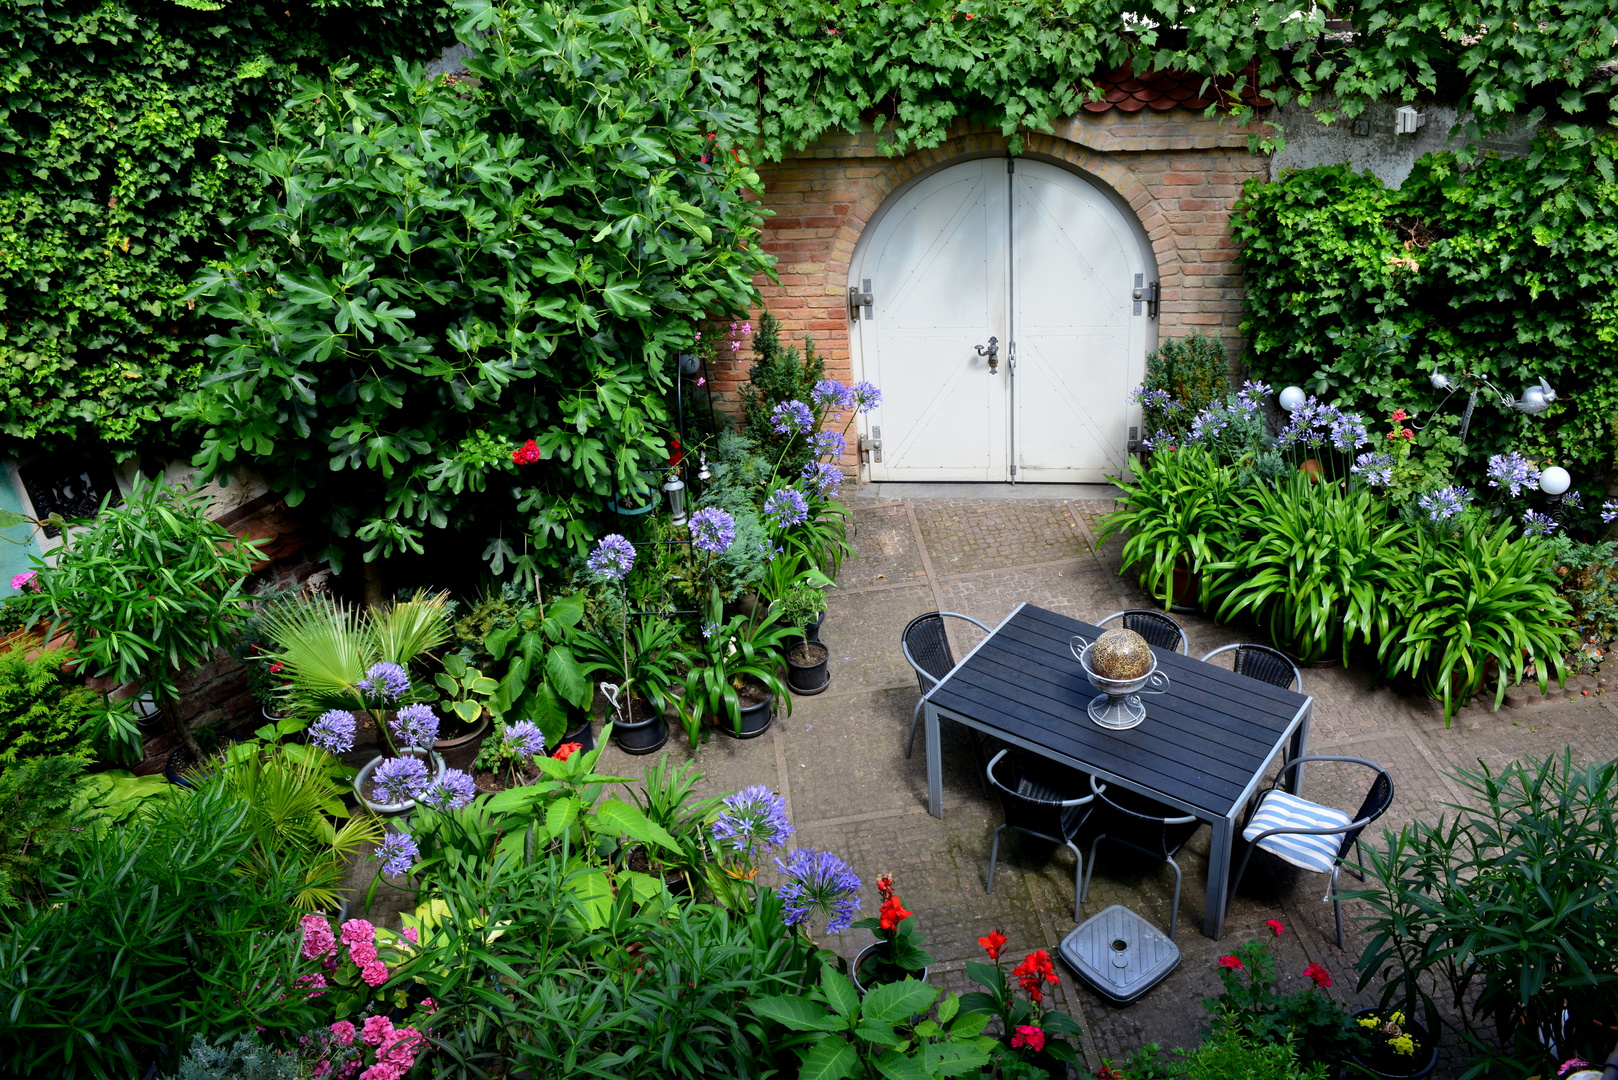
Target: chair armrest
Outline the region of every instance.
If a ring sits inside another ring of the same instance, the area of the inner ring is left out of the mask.
[[[1342,835],[1354,830],[1366,828],[1374,819],[1364,818],[1339,827],[1304,828],[1300,827],[1281,827],[1265,831],[1254,838],[1250,843],[1255,845],[1273,835],[1283,834],[1296,835]]]
[[[1304,755],[1285,762],[1278,774],[1276,780],[1268,790],[1273,790],[1276,784],[1280,783],[1290,769],[1309,763],[1318,762],[1344,762],[1362,765],[1383,776],[1387,775],[1385,769],[1376,763],[1358,757],[1329,755]]]
[[[993,629],[976,619],[960,613],[941,611],[938,614],[945,617],[951,617],[961,619],[971,623],[987,633],[993,633]]]
[[[1232,650],[1239,649],[1243,643],[1233,643],[1210,651],[1199,658],[1201,662],[1208,662],[1214,657]]]

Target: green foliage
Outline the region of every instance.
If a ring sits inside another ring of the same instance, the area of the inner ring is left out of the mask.
[[[1454,773],[1469,801],[1434,823],[1416,821],[1385,837],[1385,847],[1365,846],[1372,885],[1350,895],[1364,900],[1371,913],[1364,921],[1368,944],[1359,962],[1361,988],[1379,986],[1382,1004],[1449,1024],[1464,1038],[1479,1070],[1507,1076],[1552,1075],[1557,1065],[1538,1033],[1552,1035],[1559,1059],[1577,1055],[1597,1061],[1610,1049],[1611,1035],[1598,1021],[1618,1009],[1618,910],[1611,902],[1611,866],[1618,857],[1618,761],[1575,766],[1569,751],[1561,759],[1515,761],[1497,770],[1487,764]],[[1581,1006],[1564,1013],[1570,1000]]]
[[[1175,571],[1189,573],[1199,592],[1199,602],[1209,604],[1213,579],[1208,569],[1226,557],[1234,542],[1236,474],[1205,448],[1196,445],[1155,453],[1137,469],[1134,484],[1118,483],[1122,493],[1115,512],[1104,520],[1096,541],[1103,544],[1114,533],[1127,532],[1123,553],[1124,568],[1139,571],[1142,588],[1167,608],[1176,601]]]
[[[1542,465],[1563,465],[1592,509],[1606,496],[1601,480],[1618,455],[1618,217],[1614,167],[1618,138],[1609,134],[1584,146],[1544,133],[1527,158],[1486,158],[1465,169],[1448,153],[1423,157],[1399,190],[1388,190],[1373,176],[1336,165],[1292,172],[1276,183],[1248,183],[1232,225],[1246,273],[1246,332],[1251,370],[1279,386],[1293,381],[1321,397],[1373,417],[1404,407],[1422,429],[1420,451],[1431,471],[1447,472],[1460,446],[1453,431],[1470,385],[1451,399],[1430,384],[1430,373],[1477,373],[1514,396],[1543,376],[1558,392],[1557,402],[1539,417],[1504,409],[1484,388],[1472,419],[1459,476],[1476,488],[1489,456],[1515,449]]]
[[[203,436],[197,462],[211,476],[244,459],[259,465],[291,505],[308,505],[338,538],[328,557],[358,547],[366,560],[424,550],[429,538],[457,532],[456,558],[470,540],[496,575],[562,563],[586,547],[613,493],[643,491],[642,472],[666,461],[673,358],[692,344],[692,322],[712,310],[743,310],[756,296],[751,278],[771,265],[757,242],[757,211],[744,195],[761,181],[729,148],[749,132],[713,69],[714,35],[658,22],[628,1],[588,9],[534,0],[462,0],[459,32],[478,82],[450,84],[405,65],[373,85],[352,85],[352,67],[299,85],[285,113],[255,143],[250,161],[267,192],[265,213],[246,223],[238,249],[202,272],[192,292],[227,329],[211,339],[209,375],[176,414]],[[543,460],[518,466],[509,451],[535,438]],[[526,535],[531,543],[520,556],[506,538]]]
[[[685,678],[684,694],[678,705],[692,746],[697,746],[703,721],[710,718],[717,723],[729,723],[738,734],[742,725],[739,692],[748,680],[759,682],[775,696],[774,708],[784,708],[788,715],[792,709],[791,696],[779,673],[779,649],[788,639],[801,636],[801,627],[782,625],[773,611],[758,618],[740,614],[725,619],[721,598],[716,589],[705,612],[702,642],[694,649],[694,663]]]
[[[1270,950],[1280,931],[1271,932],[1265,939],[1246,942],[1233,951],[1242,966],[1218,971],[1224,988],[1218,997],[1205,999],[1203,1005],[1212,1015],[1211,1039],[1218,1042],[1223,1033],[1235,1032],[1251,1044],[1293,1045],[1304,1064],[1323,1063],[1329,1067],[1347,1059],[1350,1050],[1362,1045],[1358,1026],[1352,1023],[1346,1008],[1316,985],[1292,994],[1280,994],[1276,980],[1276,961]]]
[[[771,410],[781,402],[791,400],[812,404],[811,392],[816,383],[825,377],[825,362],[817,353],[812,339],[805,336],[801,355],[796,347],[782,347],[779,338],[779,322],[770,312],[763,312],[753,342],[756,359],[749,371],[749,382],[742,387],[743,434],[754,442],[768,458],[779,461],[776,472],[788,476],[796,476],[813,457],[811,446],[799,436],[778,434],[772,427]]]
[[[1285,1042],[1275,1043],[1231,1028],[1209,1037],[1194,1051],[1177,1050],[1171,1057],[1156,1043],[1147,1043],[1120,1067],[1109,1063],[1104,1074],[1110,1080],[1324,1080],[1331,1075],[1331,1064],[1300,1064],[1296,1047]]]
[[[178,9],[162,0],[23,0],[0,9],[0,94],[0,290],[6,314],[0,337],[0,432],[32,453],[106,443],[126,452],[144,439],[167,440],[162,420],[165,406],[194,383],[205,356],[201,342],[209,326],[183,297],[198,264],[223,250],[260,198],[259,184],[229,150],[245,129],[277,111],[297,70],[315,71],[345,55],[370,63],[388,56],[436,53],[445,31],[442,6],[432,2],[382,10],[342,10],[348,3],[242,2],[209,16]]]
[[[62,672],[63,653],[47,650],[31,661],[25,649],[13,648],[0,653],[0,767],[28,757],[62,754],[90,757],[96,728],[102,723],[108,707],[101,694],[77,684]]]
[[[1563,533],[1557,533],[1546,540],[1555,574],[1560,580],[1557,590],[1570,606],[1573,633],[1582,647],[1586,645],[1603,646],[1618,639],[1618,542],[1609,541],[1589,545],[1574,542]]]
[[[234,1042],[227,1046],[228,1038],[222,1038],[216,1046],[199,1036],[194,1038],[190,1050],[171,1080],[301,1080],[300,1062],[296,1058],[262,1046],[256,1033],[248,1032],[237,1036]]]
[[[1156,439],[1158,431],[1180,436],[1188,429],[1193,418],[1205,408],[1224,400],[1229,390],[1229,365],[1223,340],[1197,332],[1185,337],[1165,340],[1148,357],[1143,387],[1147,392],[1160,391],[1170,399],[1163,406],[1150,399],[1143,402],[1143,430]]]
[[[149,802],[149,810],[127,825],[98,835],[86,832],[68,855],[68,867],[52,880],[44,902],[16,914],[0,940],[0,992],[11,1005],[0,1017],[0,1068],[10,1075],[57,1074],[123,1080],[158,1047],[178,1049],[196,1035],[211,1038],[260,1025],[270,1030],[309,1027],[314,1007],[303,994],[290,992],[299,970],[290,903],[303,877],[295,861],[278,865],[270,876],[240,873],[256,841],[242,826],[247,809],[217,789]]]
[[[73,755],[41,755],[8,765],[0,775],[0,908],[16,907],[22,898],[35,898],[40,878],[54,868],[79,831],[96,817],[94,811],[76,802],[77,789],[85,762]]]

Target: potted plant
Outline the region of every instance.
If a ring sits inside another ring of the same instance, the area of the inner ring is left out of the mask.
[[[528,785],[539,777],[541,770],[533,761],[545,751],[543,734],[533,722],[524,720],[509,724],[499,723],[489,739],[484,741],[474,762],[474,777],[478,790],[492,792]]]
[[[756,621],[740,614],[723,621],[721,598],[716,588],[711,595],[707,620],[702,627],[703,638],[685,682],[680,714],[693,746],[697,744],[703,719],[712,717],[722,731],[738,738],[753,738],[765,732],[772,721],[777,697],[791,710],[790,697],[776,670],[775,652],[792,629],[778,625],[773,612]]]
[[[1069,1039],[1077,1040],[1083,1035],[1078,1025],[1065,1014],[1044,1007],[1045,988],[1059,981],[1046,950],[1031,951],[1008,975],[1000,958],[1009,939],[997,929],[977,940],[992,962],[966,961],[967,976],[986,990],[969,993],[961,997],[962,1009],[990,1012],[1000,1018],[1002,1035],[995,1051],[995,1073],[1007,1076],[1043,1072],[1054,1080],[1065,1080],[1068,1066],[1080,1066],[1079,1055]],[[1012,981],[1026,997],[1017,997]]]
[[[819,628],[824,619],[826,602],[820,586],[805,574],[787,589],[781,597],[772,603],[771,610],[780,625],[800,631],[789,634],[785,642],[785,655],[788,667],[788,685],[792,691],[806,696],[821,693],[829,686],[830,676],[828,669],[829,649],[819,641]],[[815,570],[815,576],[830,582]]]
[[[863,995],[878,985],[899,982],[911,977],[925,982],[933,957],[921,947],[926,935],[915,927],[912,912],[905,909],[889,874],[882,874],[876,882],[882,902],[878,918],[864,918],[852,924],[855,928],[872,930],[878,940],[860,951],[850,967],[850,973],[856,987]]]
[[[273,723],[291,717],[295,713],[285,695],[292,685],[283,663],[261,654],[255,644],[248,658],[249,689],[259,704],[264,719]]]
[[[1373,1076],[1390,1079],[1424,1077],[1432,1072],[1437,1063],[1437,1045],[1423,1025],[1407,1017],[1403,1011],[1395,1009],[1364,1009],[1353,1014],[1354,1021],[1366,1037],[1363,1044],[1349,1051],[1351,1060]]]
[[[420,702],[390,707],[409,698],[412,683],[402,666],[386,662],[375,663],[355,687],[361,706],[375,725],[382,752],[362,766],[354,780],[354,792],[367,807],[377,813],[402,813],[413,808],[418,794],[445,774],[447,764],[432,749],[438,737],[439,719],[431,707]],[[348,710],[333,709],[322,714],[308,729],[309,742],[336,755],[353,750],[360,718]]]
[[[443,658],[441,671],[434,675],[434,682],[445,695],[447,702],[443,724],[433,748],[439,754],[469,746],[483,735],[489,724],[489,712],[486,706],[487,699],[499,689],[499,683],[468,663],[459,653],[450,653]]]
[[[669,732],[667,717],[674,700],[672,690],[676,682],[676,666],[690,661],[678,648],[679,630],[671,621],[658,615],[639,616],[633,624],[613,626],[609,621],[601,632],[580,632],[575,639],[584,671],[610,676],[599,685],[607,699],[615,738],[622,749],[631,754],[648,754],[660,748],[667,740]]]

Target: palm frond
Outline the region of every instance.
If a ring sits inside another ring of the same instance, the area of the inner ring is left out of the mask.
[[[409,600],[395,603],[379,611],[374,609],[367,613],[367,624],[381,660],[405,666],[421,654],[441,645],[449,639],[450,627],[446,611],[449,595],[447,591],[431,594],[419,589]]]
[[[354,687],[377,658],[376,646],[354,609],[323,597],[278,605],[263,616],[262,629],[274,646],[268,657],[285,665],[293,687],[291,696],[296,703],[317,708],[353,701],[358,694]]]

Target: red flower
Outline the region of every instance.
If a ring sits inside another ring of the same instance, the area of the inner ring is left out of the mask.
[[[1394,411],[1391,418],[1395,422],[1401,422],[1408,419],[1408,413],[1403,409],[1401,408]]]
[[[900,897],[896,894],[891,894],[882,904],[880,912],[880,925],[882,930],[889,931],[895,930],[903,920],[911,917],[913,913],[903,908]]]
[[[1218,963],[1221,968],[1228,969],[1240,969],[1244,967],[1243,962],[1233,955],[1228,955],[1219,959]]]
[[[997,960],[1001,950],[1008,940],[1004,934],[997,930],[992,930],[989,935],[978,939],[979,946],[984,948],[991,960]]]
[[[1400,437],[1406,440],[1413,440],[1414,436],[1413,430],[1406,428],[1400,432]]]
[[[1036,1026],[1028,1025],[1019,1025],[1011,1041],[1011,1048],[1016,1049],[1026,1046],[1035,1053],[1042,1052],[1045,1044],[1045,1036],[1042,1030]]]
[[[1332,984],[1332,980],[1327,970],[1318,963],[1312,962],[1304,969],[1303,975],[1313,981],[1317,987],[1322,989],[1329,988]]]
[[[880,896],[885,901],[894,896],[894,883],[891,873],[883,873],[876,879],[876,886]]]
[[[1013,975],[1035,1003],[1041,1002],[1043,997],[1043,982],[1047,981],[1054,984],[1059,981],[1054,970],[1054,966],[1045,950],[1038,950],[1027,955],[1024,961],[1014,968]]]
[[[541,453],[534,439],[529,439],[520,447],[512,452],[511,456],[514,463],[521,465],[536,463],[541,460]]]
[[[1275,936],[1279,937],[1284,931],[1284,926],[1280,921],[1273,919],[1268,919],[1266,924]]]
[[[683,450],[681,442],[677,437],[670,438],[670,455],[668,461],[669,467],[678,467],[681,463],[683,459]]]
[[[283,664],[278,662],[271,665],[268,670],[270,674],[279,674],[283,669]]]
[[[1104,1067],[1094,1075],[1097,1080],[1124,1080],[1123,1076],[1113,1067],[1109,1065]]]
[[[582,744],[578,742],[569,742],[560,745],[556,751],[552,756],[555,760],[565,761],[575,752],[582,749]]]

